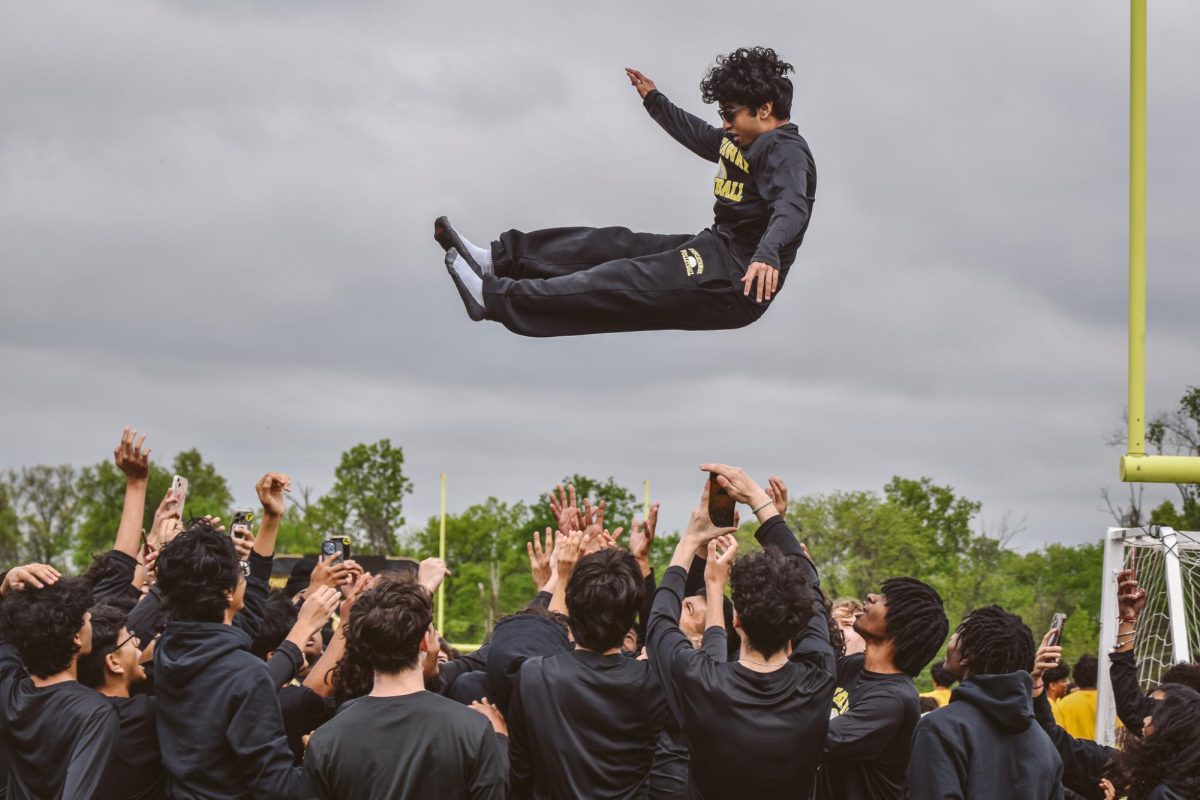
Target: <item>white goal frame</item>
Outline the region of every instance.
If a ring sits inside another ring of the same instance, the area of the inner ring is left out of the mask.
[[[1124,568],[1127,546],[1158,548],[1163,554],[1166,598],[1171,638],[1171,663],[1194,659],[1189,642],[1183,580],[1178,548],[1200,549],[1200,534],[1179,535],[1174,529],[1163,526],[1150,526],[1146,528],[1109,528],[1105,538],[1099,650],[1098,693],[1096,733],[1097,741],[1110,746],[1115,746],[1116,715],[1109,669],[1108,654],[1115,644],[1118,625],[1118,615],[1116,573]],[[1193,614],[1200,613],[1200,609],[1192,609]]]

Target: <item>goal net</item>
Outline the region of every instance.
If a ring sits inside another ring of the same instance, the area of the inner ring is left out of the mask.
[[[1147,593],[1147,602],[1137,624],[1134,643],[1142,689],[1147,692],[1156,685],[1162,672],[1175,663],[1200,658],[1200,533],[1179,531],[1159,526],[1135,529],[1113,528],[1108,530],[1104,556],[1104,582],[1101,607],[1100,658],[1096,736],[1102,743],[1112,745],[1116,742],[1117,722],[1108,667],[1108,654],[1115,643],[1118,617],[1116,572],[1136,565],[1138,582]]]

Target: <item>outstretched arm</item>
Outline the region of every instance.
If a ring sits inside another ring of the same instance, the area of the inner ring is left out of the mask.
[[[1144,719],[1152,714],[1157,703],[1142,692],[1139,682],[1134,642],[1136,626],[1147,599],[1146,591],[1137,583],[1136,560],[1130,568],[1118,573],[1118,629],[1116,646],[1110,656],[1110,675],[1117,716],[1130,732],[1140,736],[1143,730]]]
[[[125,427],[121,440],[114,452],[115,463],[127,477],[122,515],[113,549],[134,559],[138,555],[148,482],[150,449],[144,447],[146,437],[143,433],[139,438],[137,431]]]
[[[719,150],[723,136],[722,130],[673,105],[656,87],[655,83],[639,71],[631,68],[625,69],[632,85],[643,99],[643,104],[654,120],[677,141],[699,156],[714,163],[719,160]]]

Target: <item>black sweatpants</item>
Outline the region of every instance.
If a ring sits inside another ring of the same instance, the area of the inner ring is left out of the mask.
[[[768,304],[744,297],[740,281],[747,265],[739,263],[716,234],[708,230],[692,235],[639,234],[622,227],[594,228],[545,229],[533,232],[508,231],[492,244],[494,275],[484,276],[483,289],[487,318],[501,323],[517,334],[541,337],[662,329],[705,330],[740,328],[761,317]]]

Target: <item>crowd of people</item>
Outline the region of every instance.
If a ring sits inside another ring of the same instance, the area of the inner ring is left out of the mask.
[[[144,438],[126,430],[114,455],[128,482],[114,546],[85,575],[69,578],[45,563],[11,567],[0,582],[0,767],[9,800],[108,798],[707,798],[907,798],[1196,800],[1200,793],[1200,665],[1176,664],[1147,696],[1139,685],[1134,639],[1145,596],[1132,569],[1119,574],[1120,629],[1109,664],[1124,744],[1118,750],[1094,743],[1096,661],[1075,663],[1073,693],[1053,630],[1038,645],[1027,623],[997,605],[980,607],[952,627],[937,591],[917,578],[897,575],[862,600],[834,601],[825,594],[815,562],[786,520],[787,488],[776,478],[761,486],[741,469],[713,463],[700,468],[758,520],[759,552],[740,555],[734,527],[718,527],[709,516],[709,479],[661,575],[650,560],[659,506],[632,524],[627,543],[604,527],[604,509],[559,486],[550,501],[558,528],[533,537],[528,550],[534,587],[527,607],[500,621],[484,646],[464,655],[452,651],[433,627],[433,595],[449,570],[439,559],[426,559],[410,571],[373,575],[335,554],[319,558],[308,577],[274,590],[268,585],[289,476],[267,472],[255,487],[263,510],[258,532],[226,532],[220,518],[183,520],[177,497],[169,491],[143,534],[149,463]],[[913,678],[930,668],[936,689],[921,698]]]

